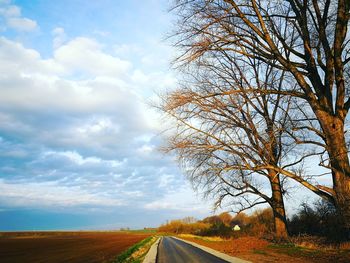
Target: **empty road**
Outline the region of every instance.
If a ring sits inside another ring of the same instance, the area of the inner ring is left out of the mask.
[[[182,263],[180,262],[189,263],[193,262],[198,263],[226,263],[228,262],[204,251],[198,248],[186,243],[176,239],[169,237],[163,237],[163,238],[159,245],[158,250],[157,259],[157,263]]]

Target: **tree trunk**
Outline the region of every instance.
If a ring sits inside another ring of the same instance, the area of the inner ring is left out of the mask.
[[[335,173],[335,174],[337,185],[334,189],[336,193],[336,206],[340,216],[340,221],[344,230],[343,232],[344,234],[343,238],[349,240],[350,240],[350,177],[346,175],[343,173]]]
[[[282,193],[280,182],[280,175],[274,171],[269,170],[269,172],[272,194],[272,204],[271,204],[273,211],[274,219],[275,233],[276,239],[280,241],[287,240],[288,238],[288,234],[286,218],[284,203]]]
[[[325,114],[321,114],[320,122],[324,132],[327,146],[327,150],[329,157],[329,163],[332,169],[333,187],[335,194],[335,204],[341,220],[340,221],[344,230],[343,232],[345,238],[350,239],[350,167],[348,154],[348,150],[346,144],[344,129],[344,120],[338,117]]]

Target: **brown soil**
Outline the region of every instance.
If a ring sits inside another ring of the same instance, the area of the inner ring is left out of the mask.
[[[252,262],[260,262],[265,263],[278,262],[282,263],[286,262],[301,263],[316,262],[314,263],[343,262],[341,263],[350,262],[350,251],[330,250],[303,249],[303,248],[290,247],[281,245],[274,245],[268,241],[253,237],[241,237],[236,239],[224,241],[209,241],[197,238],[180,237],[182,238],[216,250],[232,256],[248,260]]]
[[[0,258],[2,263],[29,262],[48,262],[52,263],[59,262],[73,262],[77,263],[84,262],[108,262],[112,260],[119,254],[134,244],[151,235],[150,234],[140,233],[114,232],[23,232],[21,233],[0,233]]]

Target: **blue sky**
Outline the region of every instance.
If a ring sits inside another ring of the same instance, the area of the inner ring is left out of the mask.
[[[0,0],[0,226],[0,230],[77,229],[113,229],[123,227],[140,228],[148,226],[157,226],[169,219],[191,216],[202,218],[211,214],[211,201],[201,201],[188,184],[172,156],[164,156],[157,149],[162,142],[160,134],[165,128],[161,118],[146,103],[155,99],[157,93],[176,87],[176,74],[169,69],[169,64],[175,52],[164,39],[172,27],[173,18],[167,11],[170,3],[161,0],[133,1],[102,0],[96,1],[70,0],[54,1],[40,0],[22,1]]]
[[[0,96],[0,230],[41,229],[110,229],[122,227],[133,227],[156,226],[168,219],[189,216],[203,217],[211,212],[210,204],[200,201],[185,180],[173,158],[159,153],[157,149],[162,140],[159,134],[163,128],[158,115],[146,104],[155,98],[157,92],[174,87],[176,82],[174,73],[169,70],[169,62],[174,53],[163,40],[170,28],[172,19],[167,12],[168,5],[166,1],[68,1],[0,1],[0,55],[1,59]]]

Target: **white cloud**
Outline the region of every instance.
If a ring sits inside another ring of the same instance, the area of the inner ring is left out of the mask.
[[[53,80],[57,79],[57,74],[63,72],[62,66],[57,63],[53,60],[42,60],[40,53],[33,49],[26,48],[20,43],[6,39],[5,37],[0,37],[0,58],[2,62],[0,65],[0,69],[2,73],[0,80],[7,81],[6,86],[16,87],[20,84],[31,83],[31,78],[38,78],[43,81],[50,79]]]
[[[119,206],[124,204],[120,200],[106,197],[102,195],[91,193],[85,190],[82,190],[79,186],[73,187],[60,186],[55,182],[45,182],[41,183],[37,182],[33,183],[24,183],[16,184],[8,183],[0,179],[0,199],[1,203],[12,206],[26,207],[31,206],[62,206],[66,207],[69,206],[88,205],[111,206]]]
[[[63,28],[59,27],[56,28],[52,30],[52,34],[54,38],[53,39],[53,46],[55,49],[63,45],[64,43],[67,39],[67,37]]]
[[[84,157],[77,152],[75,151],[65,151],[57,152],[53,151],[43,152],[43,158],[45,159],[54,158],[58,158],[62,157],[77,165],[81,166],[82,165],[92,165],[96,164],[106,166],[112,167],[116,167],[120,166],[124,163],[123,161],[119,162],[115,160],[104,160],[98,157],[93,156],[84,158]]]
[[[19,7],[14,5],[11,5],[6,7],[0,8],[0,14],[6,17],[17,17],[21,15],[21,11]],[[6,5],[10,3],[10,1],[2,1],[4,2],[0,2],[0,4],[4,4]]]
[[[0,38],[0,57],[2,61],[0,69],[3,74],[0,77],[0,81],[2,85],[1,96],[0,100],[3,103],[21,108],[46,108],[46,107],[70,110],[84,111],[89,109],[94,112],[99,111],[118,109],[122,107],[129,108],[134,104],[141,104],[136,94],[129,86],[120,74],[124,72],[126,74],[131,65],[130,63],[111,56],[98,49],[98,43],[88,39],[72,41],[58,49],[56,57],[46,60],[41,59],[40,54],[34,50],[24,48],[21,44],[8,40],[4,38]],[[59,76],[65,73],[71,75],[80,71],[86,71],[86,77],[80,81]],[[80,47],[81,41],[85,43]],[[102,77],[105,75],[110,75],[110,77]]]
[[[4,163],[2,172],[7,180],[0,182],[0,190],[9,187],[0,197],[2,203],[10,203],[15,205],[34,206],[57,204],[75,206],[90,204],[96,207],[105,204],[128,204],[132,203],[141,207],[148,203],[147,210],[163,206],[179,206],[181,211],[186,211],[187,207],[180,204],[172,204],[170,198],[164,199],[164,194],[178,187],[183,179],[179,176],[171,178],[167,174],[175,174],[177,171],[170,159],[163,158],[155,149],[159,143],[155,138],[160,128],[156,113],[145,105],[144,101],[152,94],[152,90],[164,86],[172,76],[158,72],[147,73],[133,65],[129,60],[119,58],[106,52],[103,45],[93,39],[80,37],[68,41],[59,38],[65,36],[63,28],[57,28],[52,32],[53,38],[57,37],[53,56],[45,59],[36,50],[27,48],[15,41],[0,37],[0,72],[0,129],[8,141],[17,138],[26,145],[18,146],[15,142],[8,146],[0,144],[0,150],[6,151],[9,158],[26,159],[18,163]],[[188,196],[181,201],[186,202],[192,198]],[[158,198],[160,203],[152,203]]]
[[[86,23],[85,17],[77,24],[69,24],[69,28],[51,27],[52,32],[43,32],[47,25],[68,25],[67,20],[55,20],[50,14],[43,20],[34,21],[25,11],[7,1],[0,1],[0,27],[4,28],[6,37],[0,37],[0,129],[3,139],[0,143],[0,208],[32,208],[45,210],[68,207],[70,211],[90,209],[114,210],[127,217],[129,212],[137,210],[147,218],[153,213],[158,219],[165,216],[160,208],[170,209],[173,214],[191,213],[194,207],[198,208],[199,213],[208,211],[195,201],[191,190],[181,196],[176,193],[181,191],[184,179],[171,159],[160,154],[156,149],[160,143],[158,136],[163,124],[158,121],[158,114],[145,104],[153,95],[155,91],[174,86],[174,78],[163,65],[168,57],[160,46],[148,45],[147,39],[135,34],[136,38],[131,38],[119,29],[104,28],[112,33],[97,31],[99,24]],[[15,30],[38,30],[33,34],[16,34]],[[114,47],[109,44],[124,41],[128,43]],[[142,57],[150,54],[150,58],[142,63]],[[38,32],[39,26],[43,21],[47,24]],[[79,31],[83,36],[70,36]],[[31,9],[30,14],[38,10]]]
[[[38,25],[37,22],[31,19],[24,17],[21,16],[21,10],[18,6],[14,5],[10,5],[10,1],[2,1],[0,4],[2,6],[0,9],[0,15],[4,17],[6,25],[6,27],[14,29],[20,31],[32,31],[38,29]]]
[[[106,117],[102,117],[96,118],[96,117],[91,119],[88,123],[84,123],[82,126],[77,128],[77,132],[83,135],[87,135],[107,133],[112,132],[113,134],[117,134],[120,130],[120,126],[113,122],[110,118]]]
[[[168,202],[160,201],[156,201],[149,203],[145,205],[145,208],[151,210],[157,210],[172,209],[176,209],[177,207],[173,204]]]
[[[150,145],[144,144],[146,145],[143,145],[137,149],[138,150],[136,151],[142,155],[147,155],[152,153],[152,152],[155,148],[155,146],[154,145]]]
[[[188,213],[194,213],[203,215],[207,215],[211,212],[209,208],[208,210],[209,205],[204,202],[200,201],[195,195],[190,187],[186,183],[182,187],[173,192],[168,193],[160,199],[149,203],[145,204],[144,208],[148,210],[173,210],[180,211]]]
[[[23,122],[14,116],[13,116],[10,114],[0,112],[0,128],[2,131],[13,132],[30,133],[34,130],[33,129],[30,125]]]
[[[84,73],[91,74],[94,76],[104,76],[119,77],[123,74],[127,73],[127,71],[131,69],[131,63],[125,60],[120,59],[117,57],[112,56],[102,51],[102,45],[96,41],[92,39],[82,37],[78,37],[70,41],[65,45],[62,46],[55,50],[54,55],[55,60],[65,68],[71,72],[78,73],[82,72]]]
[[[36,50],[25,48],[22,44],[0,37],[0,58],[3,62],[0,66],[1,74],[0,79],[1,92],[0,101],[0,128],[5,132],[28,138],[34,143],[41,143],[49,147],[63,147],[70,150],[90,150],[112,156],[133,151],[139,148],[139,153],[148,154],[154,149],[154,145],[142,146],[146,143],[134,138],[152,138],[155,132],[160,129],[160,124],[154,111],[149,109],[141,95],[141,90],[147,90],[151,82],[135,82],[132,77],[134,71],[128,70],[130,62],[122,62],[120,69],[125,72],[121,74],[109,75],[120,61],[119,59],[109,55],[100,49],[101,45],[94,40],[80,38],[70,41],[57,49],[65,48],[70,49],[82,41],[93,57],[101,57],[102,62],[108,56],[107,61],[112,61],[109,69],[106,61],[105,65],[106,69],[99,68],[107,74],[96,75],[93,68],[87,70],[85,78],[75,79],[70,76],[83,65],[84,61],[79,62],[79,58],[84,54],[77,55],[73,52],[70,60],[75,61],[70,68],[65,66],[66,61],[53,57],[44,60]],[[25,117],[30,113],[30,118]],[[129,146],[132,141],[133,147]],[[152,79],[152,83],[157,81]]]
[[[175,176],[171,174],[164,174],[160,177],[159,182],[159,187],[166,187],[173,182],[175,178],[174,178]]]
[[[35,30],[38,26],[36,22],[36,21],[26,18],[12,17],[7,20],[7,25],[11,28],[15,29],[19,31],[31,31]]]

